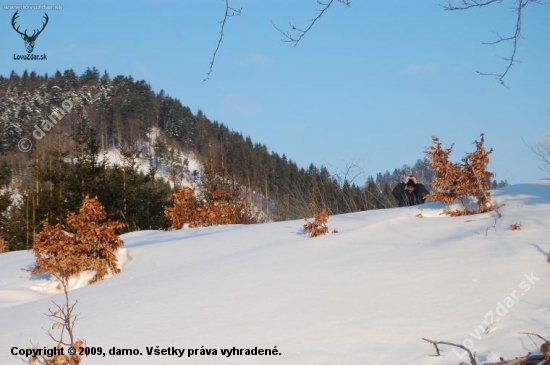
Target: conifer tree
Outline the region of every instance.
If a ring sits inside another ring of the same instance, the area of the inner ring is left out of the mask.
[[[11,195],[9,191],[0,192],[0,253],[8,251],[8,245],[5,239],[7,232],[9,220],[9,209],[12,203]],[[2,186],[1,181],[0,183],[0,189]]]
[[[73,162],[68,172],[67,181],[69,193],[67,195],[71,197],[70,211],[74,211],[81,205],[82,201],[85,196],[98,196],[103,189],[106,178],[106,162],[100,158],[100,147],[97,141],[97,136],[94,129],[84,125],[78,133],[73,135],[74,147],[73,157]]]

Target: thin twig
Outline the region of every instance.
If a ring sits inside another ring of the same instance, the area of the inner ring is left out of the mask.
[[[538,167],[543,171],[550,172],[550,133],[546,133],[543,138],[541,138],[539,142],[534,145],[528,145],[524,142],[531,151],[541,159],[542,165]]]
[[[240,16],[242,12],[242,8],[236,9],[230,6],[229,0],[225,0],[225,11],[223,19],[220,21],[221,27],[220,32],[220,36],[210,62],[210,66],[206,76],[203,82],[209,80],[210,76],[213,71],[213,68],[217,54],[223,40],[224,36],[224,31],[226,22],[229,17]]]
[[[538,334],[527,332],[519,332],[519,334],[522,334],[530,336],[535,336],[542,340],[546,342],[550,342],[549,341],[540,335]]]
[[[478,8],[486,6],[496,2],[500,3],[503,1],[501,0],[489,0],[485,1],[469,0],[461,0],[459,5],[454,5],[453,2],[448,0],[446,5],[443,6],[444,10],[454,11],[455,10],[466,10],[472,8],[478,7]]]
[[[452,343],[443,341],[435,341],[424,338],[421,339],[430,343],[435,346],[436,352],[436,356],[440,356],[440,350],[437,345],[439,344],[457,347],[462,349],[468,353],[470,359],[471,365],[478,365],[478,364],[475,358],[475,355],[471,353],[469,349],[462,345]]]
[[[517,45],[519,40],[521,36],[521,28],[522,8],[531,0],[518,0],[517,10],[516,23],[515,31],[513,36],[504,38],[497,34],[498,38],[495,42],[485,42],[481,44],[491,45],[498,44],[502,42],[512,41],[512,48],[511,55],[507,58],[502,58],[508,62],[503,73],[499,74],[476,71],[479,75],[485,75],[494,76],[503,86],[507,87],[504,81],[504,79],[508,73],[515,63],[520,62],[516,60]]]
[[[323,8],[317,9],[318,13],[316,17],[314,17],[307,27],[303,30],[297,27],[293,23],[289,23],[291,30],[283,30],[277,26],[272,22],[273,27],[285,37],[280,41],[293,43],[296,47],[301,40],[311,29],[314,25],[330,7],[333,4],[334,0],[330,0],[326,3],[319,0],[316,2]],[[339,0],[337,1],[349,7],[351,3],[351,0]],[[292,34],[293,31],[297,34]]]
[[[512,49],[508,57],[499,57],[507,62],[506,67],[502,73],[496,73],[476,71],[476,73],[486,76],[494,76],[502,86],[508,88],[504,80],[514,65],[520,61],[516,59],[516,55],[518,47],[518,43],[521,37],[521,32],[522,10],[530,3],[536,3],[547,6],[548,2],[537,0],[517,0],[517,6],[513,9],[516,13],[516,21],[514,35],[507,37],[503,37],[498,33],[496,33],[497,39],[491,42],[481,42],[485,45],[493,45],[505,42],[512,42]],[[447,0],[447,4],[443,6],[444,10],[452,11],[461,10],[467,10],[473,8],[481,8],[496,3],[502,3],[504,0],[487,0],[483,1],[475,0],[462,0],[457,4],[450,0]]]

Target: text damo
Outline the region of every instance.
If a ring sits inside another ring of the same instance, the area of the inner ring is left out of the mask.
[[[52,113],[47,117],[50,119],[44,119],[40,125],[36,124],[34,125],[34,129],[32,133],[35,139],[40,139],[44,137],[46,131],[50,131],[66,114],[70,112],[73,107],[73,103],[70,99],[66,99],[61,103],[62,108],[54,107]]]

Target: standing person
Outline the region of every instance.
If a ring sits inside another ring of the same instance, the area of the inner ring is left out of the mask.
[[[397,184],[395,188],[393,189],[392,194],[398,201],[399,207],[416,205],[424,203],[429,192],[423,184],[418,183],[416,178],[414,175],[410,175],[405,178],[404,182]]]

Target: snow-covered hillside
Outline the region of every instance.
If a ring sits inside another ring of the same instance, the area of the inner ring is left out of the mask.
[[[148,133],[146,141],[136,141],[137,148],[134,160],[129,160],[124,158],[119,149],[113,148],[103,151],[99,155],[99,162],[105,162],[108,167],[130,165],[137,171],[144,174],[148,174],[151,167],[154,166],[156,170],[155,178],[160,178],[168,182],[173,186],[175,182],[179,185],[195,188],[199,185],[199,177],[203,171],[202,165],[194,153],[185,153],[177,147],[170,146],[165,147],[164,156],[158,156],[155,148],[160,142],[161,146],[167,142],[158,128],[154,128]]]
[[[198,179],[193,177],[193,175],[200,176],[203,170],[203,166],[193,154],[185,154],[179,150],[174,152],[175,153],[178,166],[177,171],[174,172],[174,177],[179,185],[196,188],[198,184]],[[106,165],[110,167],[117,166],[124,166],[125,162],[118,149],[110,149],[102,152],[99,156],[100,161],[105,161]],[[157,167],[155,178],[160,178],[173,185],[173,181],[171,179],[169,168],[165,163],[161,162]],[[135,170],[146,175],[151,167],[151,161],[144,157],[136,158],[134,166]]]
[[[243,226],[239,225],[171,231],[143,231],[122,235],[126,247],[119,255],[123,268],[122,273],[86,287],[83,280],[72,282],[71,298],[78,301],[77,310],[81,315],[75,329],[76,334],[86,340],[89,347],[101,347],[104,352],[114,349],[135,349],[143,355],[127,356],[89,356],[82,364],[137,365],[168,364],[282,364],[289,365],[338,364],[361,365],[405,364],[454,365],[467,359],[461,350],[443,346],[443,356],[434,358],[434,348],[421,337],[471,346],[481,362],[514,357],[537,351],[537,346],[519,331],[530,331],[550,339],[550,264],[547,260],[550,243],[550,179],[508,187],[491,193],[500,206],[501,219],[494,213],[463,217],[440,216],[443,206],[433,203],[417,207],[371,211],[330,217],[328,225],[340,233],[309,239],[301,229],[303,220]],[[41,347],[54,345],[43,331],[51,326],[45,315],[53,300],[61,302],[63,298],[46,278],[32,278],[22,269],[34,264],[30,252],[0,254],[0,364],[17,364],[21,361],[11,354],[12,347],[29,348],[31,341]],[[277,349],[278,355],[222,355],[222,349]],[[148,355],[147,350],[162,349],[186,349],[181,359],[175,355]],[[216,350],[217,354],[201,355],[201,349]],[[510,230],[510,224],[521,224],[521,230]]]

